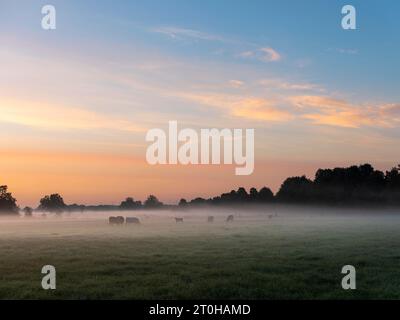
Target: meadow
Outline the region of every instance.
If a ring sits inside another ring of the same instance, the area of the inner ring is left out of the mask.
[[[101,212],[74,213],[60,217],[0,218],[0,299],[400,299],[400,214],[394,210],[354,210],[314,208],[279,207],[275,208],[260,208],[252,211],[207,209],[182,212],[164,211],[141,211],[116,213],[126,216],[138,216],[141,220],[141,226],[110,226],[107,221],[110,213]],[[43,290],[41,286],[41,267],[46,264],[55,265],[57,272],[57,290]],[[345,290],[341,289],[342,267],[349,264],[355,266],[357,271],[357,290]],[[228,213],[235,213],[234,223],[226,223],[225,219]],[[184,223],[175,223],[174,216],[184,216]],[[207,215],[215,215],[215,223],[207,223]]]

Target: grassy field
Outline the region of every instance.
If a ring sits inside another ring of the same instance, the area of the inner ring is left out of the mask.
[[[304,211],[278,210],[278,216],[268,219],[265,212],[236,213],[235,221],[230,224],[224,222],[225,213],[197,212],[184,212],[184,224],[176,224],[173,220],[174,212],[127,214],[139,216],[142,222],[142,226],[109,226],[106,222],[107,214],[83,214],[60,218],[54,217],[10,220],[0,219],[0,299],[234,299],[400,299],[400,217],[392,213],[370,212],[363,214],[358,212]],[[357,272],[357,290],[344,291],[341,287],[341,267],[347,264],[355,265]],[[57,289],[44,291],[41,287],[41,267],[46,264],[54,265],[57,270]],[[216,222],[210,225],[205,220],[208,214],[216,214]]]

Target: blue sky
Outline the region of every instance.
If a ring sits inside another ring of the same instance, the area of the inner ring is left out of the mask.
[[[181,125],[196,128],[207,127],[256,128],[256,175],[245,180],[233,180],[221,174],[225,184],[215,185],[216,193],[236,185],[260,185],[268,182],[275,189],[287,174],[307,174],[322,165],[343,165],[368,161],[381,168],[396,164],[400,156],[398,145],[400,117],[400,61],[399,22],[400,2],[394,1],[132,1],[0,1],[0,67],[0,151],[8,152],[11,160],[3,164],[11,184],[27,198],[35,196],[24,185],[39,174],[46,175],[49,190],[55,177],[70,181],[65,193],[78,198],[71,190],[73,182],[61,170],[68,171],[82,181],[88,180],[87,166],[61,161],[59,169],[27,168],[23,179],[16,172],[15,158],[28,150],[47,164],[54,161],[55,154],[66,154],[65,159],[76,159],[73,155],[102,154],[114,159],[114,168],[123,168],[121,157],[128,156],[142,162],[145,152],[144,133],[152,127],[165,127],[169,120],[177,120]],[[139,179],[134,169],[124,176],[99,161],[98,170],[90,173],[90,180],[96,172],[112,178],[118,186],[115,197],[126,195],[130,179]],[[46,31],[41,28],[41,7],[46,4],[53,4],[57,11],[57,30]],[[357,30],[342,30],[341,25],[341,7],[347,3],[355,6],[357,13]],[[154,178],[152,170],[141,166],[140,173],[142,184],[150,186]],[[187,190],[182,173],[177,172],[173,179],[181,182],[182,190]],[[203,176],[205,191],[211,173],[205,170]],[[288,165],[278,166],[286,161],[292,163],[288,172]],[[160,186],[171,181],[169,175]],[[171,200],[172,194],[164,193]]]
[[[247,61],[260,66],[267,71],[291,73],[294,77],[300,75],[323,82],[335,90],[346,90],[350,85],[353,93],[358,99],[399,98],[397,91],[398,83],[397,72],[399,68],[398,56],[400,51],[398,37],[400,23],[396,15],[400,10],[400,4],[396,1],[306,1],[148,1],[87,1],[83,2],[71,1],[52,1],[58,10],[58,30],[54,36],[56,44],[60,42],[75,46],[75,50],[79,50],[80,45],[97,42],[99,46],[129,44],[188,58],[236,63],[235,52],[247,48],[269,46],[282,53],[284,58],[282,63],[268,66],[259,61]],[[3,6],[2,28],[4,33],[16,32],[47,45],[49,35],[42,32],[38,20],[39,7],[47,1],[32,1],[22,5],[20,1],[6,2]],[[358,31],[345,31],[340,28],[341,7],[349,3],[357,8]],[[181,34],[181,39],[173,41],[170,37],[150,31],[163,28],[173,28],[196,31],[212,40],[199,39]],[[307,64],[306,70],[296,70],[295,64]]]

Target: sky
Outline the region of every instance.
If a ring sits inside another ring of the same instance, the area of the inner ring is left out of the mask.
[[[400,136],[400,64],[399,19],[400,5],[399,1],[284,1],[203,1],[19,1],[0,0],[0,184],[7,184],[20,205],[36,206],[43,195],[58,192],[67,203],[114,204],[129,196],[143,201],[148,194],[156,194],[163,202],[174,203],[181,198],[208,197],[240,187],[268,186],[275,192],[286,177],[304,174],[311,178],[317,168],[369,163],[384,171],[400,163],[398,143]],[[153,128],[166,128],[170,120],[176,120],[180,128],[255,128],[255,170],[251,176],[236,176],[231,165],[149,165],[146,161],[146,132]],[[357,30],[345,30],[341,27],[342,7],[350,3],[356,8]],[[42,6],[50,4],[56,8],[56,30],[41,29]]]

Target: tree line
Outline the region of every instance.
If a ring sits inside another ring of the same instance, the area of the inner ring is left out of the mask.
[[[318,169],[313,180],[309,179],[305,175],[287,178],[282,184],[279,190],[275,195],[267,186],[260,189],[252,188],[248,191],[243,187],[218,196],[206,199],[198,197],[191,200],[181,199],[178,204],[178,208],[186,208],[204,205],[224,205],[282,203],[336,205],[400,205],[400,165],[384,172],[375,169],[369,164],[357,165],[344,168]],[[40,199],[40,203],[36,210],[47,212],[59,213],[67,211],[78,211],[154,209],[176,208],[176,206],[162,204],[155,195],[150,195],[143,203],[131,197],[127,198],[118,205],[104,205],[92,206],[73,204],[68,206],[59,194],[51,194]],[[17,205],[17,201],[8,190],[7,186],[0,186],[0,213],[11,213],[18,214],[21,210]],[[27,216],[32,215],[33,208],[25,207],[22,211]]]

